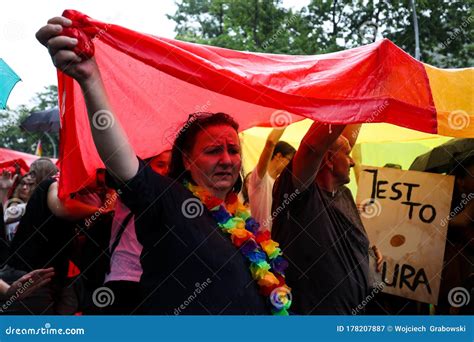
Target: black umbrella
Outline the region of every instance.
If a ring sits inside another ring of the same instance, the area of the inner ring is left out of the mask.
[[[417,157],[410,167],[410,170],[431,172],[436,173],[448,173],[454,169],[457,165],[461,163],[466,159],[474,156],[474,139],[465,138],[461,139],[453,139],[443,144],[424,154]]]
[[[59,111],[58,107],[56,107],[44,111],[32,112],[20,125],[21,128],[29,132],[36,132],[55,133],[59,132],[60,125],[59,120]]]
[[[58,133],[60,128],[59,113],[58,107],[54,107],[54,108],[43,111],[31,112],[29,117],[28,117],[20,124],[20,128],[26,131],[31,132],[43,132],[45,136],[49,139],[53,149],[53,157],[56,158],[57,152],[56,145],[53,138],[47,133]]]

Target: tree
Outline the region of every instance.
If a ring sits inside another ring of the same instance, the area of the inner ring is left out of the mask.
[[[416,2],[416,12],[418,20],[421,55],[421,60],[426,63],[445,68],[454,67],[466,67],[473,64],[474,46],[472,42],[474,18],[472,12],[472,4],[467,1],[420,0]],[[413,22],[413,14],[411,0],[395,1],[365,1],[359,0],[356,5],[352,6],[353,11],[350,15],[350,32],[345,38],[345,47],[357,46],[368,42],[367,37],[379,38],[384,37],[389,39],[404,50],[413,56],[415,55],[415,38]]]
[[[305,53],[304,49],[298,38],[307,31],[302,28],[303,23],[302,18],[299,14],[283,7],[281,0],[236,0],[232,1],[216,0],[184,0],[176,4],[178,8],[174,15],[167,16],[176,22],[176,39],[240,50],[276,53]]]
[[[413,56],[415,51],[412,5],[410,0],[392,1],[362,0],[312,0],[308,5],[297,11],[283,7],[281,0],[182,0],[177,3],[177,11],[168,17],[176,22],[176,39],[246,51],[293,54],[318,54],[346,49],[373,42],[384,37],[391,40]],[[465,67],[473,64],[474,46],[472,42],[474,18],[472,12],[472,1],[418,0],[415,5],[420,31],[421,61],[440,67]]]
[[[40,111],[52,108],[58,106],[58,89],[56,85],[51,85],[44,87],[44,90],[36,94],[36,96],[33,100],[34,106],[30,109],[33,111]]]
[[[32,133],[21,130],[20,127],[21,122],[33,112],[48,109],[57,106],[57,86],[51,85],[46,87],[32,99],[33,106],[22,105],[15,109],[8,108],[0,112],[0,146],[18,151],[34,154],[39,140],[41,140],[43,151],[43,156],[53,157],[53,147],[48,137],[43,133]],[[48,133],[58,147],[59,138],[57,133]]]

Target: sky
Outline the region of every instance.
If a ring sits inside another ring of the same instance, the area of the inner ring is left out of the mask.
[[[176,9],[175,0],[113,0],[8,0],[2,2],[0,6],[0,57],[23,79],[14,88],[7,103],[10,108],[15,108],[21,104],[29,104],[32,97],[38,92],[42,91],[45,86],[57,83],[56,71],[45,48],[36,41],[35,32],[46,23],[48,19],[61,14],[64,9],[75,9],[103,22],[116,24],[133,30],[167,38],[173,38],[175,23],[167,19],[166,14],[173,14]],[[300,8],[310,0],[283,0],[284,7]]]

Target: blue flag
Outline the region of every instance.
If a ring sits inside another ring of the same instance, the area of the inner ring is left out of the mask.
[[[18,75],[0,58],[0,109],[5,109],[7,100],[12,90],[15,85],[20,79]]]

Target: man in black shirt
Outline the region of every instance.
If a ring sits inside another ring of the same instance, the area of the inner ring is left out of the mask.
[[[276,182],[273,194],[273,212],[278,213],[273,222],[272,237],[280,243],[290,263],[287,275],[287,283],[293,290],[294,299],[292,309],[297,314],[351,314],[352,310],[364,300],[369,291],[368,276],[368,256],[369,242],[350,192],[344,185],[349,182],[349,172],[354,163],[350,156],[351,146],[348,140],[341,135],[344,126],[330,126],[315,122],[303,139],[300,147],[292,161]]]

